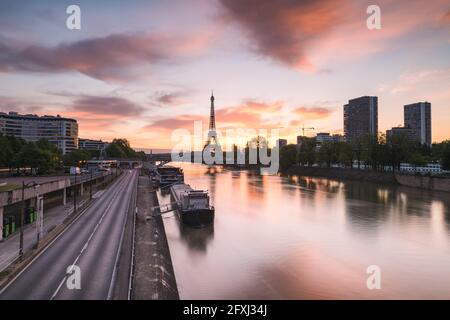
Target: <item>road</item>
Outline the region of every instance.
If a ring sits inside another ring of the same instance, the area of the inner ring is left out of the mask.
[[[138,172],[134,170],[127,170],[80,216],[18,275],[13,281],[0,292],[0,299],[37,299],[41,300],[62,299],[108,299],[112,297],[114,284],[116,279],[116,268],[131,200],[135,191]],[[72,265],[79,266],[81,289],[69,289],[67,283],[73,280],[72,274],[75,269],[71,269],[68,275],[67,270]]]

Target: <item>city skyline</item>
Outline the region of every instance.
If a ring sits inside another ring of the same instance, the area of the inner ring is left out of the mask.
[[[303,1],[296,3],[277,1],[258,8],[257,12],[252,12],[252,2],[224,1],[162,2],[134,2],[125,8],[112,1],[106,6],[100,1],[95,4],[84,1],[79,2],[83,17],[81,30],[68,30],[65,25],[67,4],[54,1],[27,4],[4,1],[0,15],[2,28],[0,42],[4,54],[0,58],[0,112],[16,111],[21,113],[52,114],[77,119],[79,123],[79,137],[109,141],[116,137],[127,137],[135,148],[171,148],[170,133],[179,127],[193,130],[194,120],[203,120],[203,127],[207,129],[210,91],[214,87],[216,99],[216,118],[218,130],[233,127],[265,128],[282,127],[280,137],[293,144],[303,125],[317,128],[308,136],[320,132],[343,133],[342,106],[350,99],[365,95],[378,97],[378,132],[403,124],[403,106],[421,101],[429,101],[433,107],[432,131],[433,143],[450,138],[448,103],[450,97],[449,34],[448,6],[445,1],[414,3],[381,1],[382,26],[381,30],[367,30],[366,25],[366,1],[356,4],[349,1]],[[186,10],[194,4],[197,10]]]

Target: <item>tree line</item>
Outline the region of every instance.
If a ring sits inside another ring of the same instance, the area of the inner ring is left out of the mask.
[[[7,168],[11,171],[19,172],[21,168],[30,168],[31,172],[38,174],[43,174],[63,172],[65,167],[72,166],[78,166],[88,160],[100,157],[100,150],[89,150],[77,149],[63,156],[60,151],[55,145],[44,139],[34,142],[11,136],[5,136],[0,133],[0,168]],[[137,152],[131,148],[129,142],[125,139],[114,139],[108,146],[105,151],[105,156],[116,158],[137,158],[142,159],[146,156],[144,152]]]
[[[359,168],[364,165],[376,171],[395,170],[399,169],[401,163],[409,163],[414,166],[421,166],[431,162],[440,162],[445,170],[450,170],[450,140],[433,144],[431,148],[421,144],[413,142],[403,135],[395,135],[388,138],[384,135],[381,135],[377,138],[368,137],[355,140],[351,142],[337,141],[331,141],[318,144],[315,138],[310,138],[304,137],[300,146],[292,144],[284,146],[280,151],[280,170],[284,171],[294,164],[299,164],[303,166],[308,166],[317,165],[324,167],[338,166],[352,168],[355,162]]]

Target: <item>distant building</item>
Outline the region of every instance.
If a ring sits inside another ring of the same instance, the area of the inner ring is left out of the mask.
[[[276,144],[279,148],[280,149],[285,146],[287,145],[287,140],[285,139],[277,139],[276,142]]]
[[[414,132],[415,139],[421,143],[426,145],[431,146],[432,140],[431,115],[431,103],[427,102],[419,102],[404,106],[404,123],[405,127],[413,130]]]
[[[334,134],[332,137],[333,141],[336,142],[344,142],[346,141],[344,136],[339,134]]]
[[[101,140],[84,139],[80,138],[79,141],[79,149],[90,150],[103,150],[107,147],[109,143]]]
[[[390,141],[393,137],[398,136],[404,136],[408,141],[413,142],[416,140],[416,135],[414,130],[406,127],[394,127],[391,129],[386,131],[386,137],[387,141]]]
[[[417,173],[415,172],[422,173],[441,173],[446,172],[442,169],[442,165],[437,163],[429,163],[423,166],[415,166],[411,164],[407,163],[401,163],[400,166],[400,171],[404,172],[408,172]]]
[[[23,115],[13,112],[6,113],[0,112],[0,131],[3,135],[21,138],[27,141],[37,141],[41,139],[45,139],[54,144],[61,150],[62,154],[66,154],[78,148],[78,125],[76,120],[68,118],[64,118],[59,116],[39,116],[31,114]]]
[[[300,146],[301,146],[301,145],[303,142],[304,141],[309,138],[305,136],[297,136],[297,145]]]
[[[331,133],[317,133],[316,138],[316,143],[321,144],[325,143],[326,142],[331,142],[333,141],[333,137],[329,134]]]
[[[378,131],[378,98],[375,96],[365,96],[349,100],[348,104],[344,105],[344,134],[347,141],[351,141],[360,138],[369,137],[367,136],[377,137]]]

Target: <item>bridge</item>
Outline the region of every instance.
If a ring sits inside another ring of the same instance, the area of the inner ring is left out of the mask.
[[[146,155],[146,159],[151,162],[155,162],[160,161],[170,162],[172,159],[172,154],[170,153],[161,153],[155,154],[151,153],[153,154],[148,154]]]

